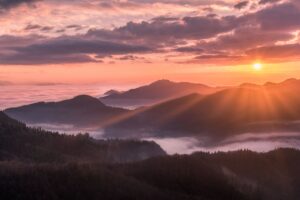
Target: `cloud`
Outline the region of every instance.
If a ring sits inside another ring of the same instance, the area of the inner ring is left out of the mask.
[[[244,8],[250,3],[247,1],[242,1],[240,2],[235,5],[234,4],[234,8],[239,9],[239,10]]]
[[[104,39],[117,40],[121,40],[134,41],[137,43],[143,43],[149,45],[159,46],[168,45],[173,45],[179,43],[181,43],[185,40],[199,40],[214,37],[219,34],[230,31],[239,26],[240,22],[237,17],[233,16],[228,16],[220,18],[214,18],[203,16],[197,16],[195,17],[185,17],[178,19],[171,18],[172,20],[168,19],[147,21],[137,22],[130,22],[123,26],[110,31],[105,30],[101,29],[99,30],[95,29],[88,32],[88,36],[95,37]]]
[[[0,37],[0,52],[5,50],[9,50],[8,48],[14,47],[16,46],[20,46],[29,45],[35,42],[37,42],[41,40],[45,39],[45,37],[38,35],[31,35],[21,36],[7,35],[3,35],[1,36]]]
[[[211,16],[206,13],[196,14],[157,16],[149,20],[131,21],[111,29],[73,23],[64,24],[59,27],[41,25],[37,23],[27,23],[23,30],[32,33],[39,33],[48,32],[60,34],[63,36],[55,36],[51,35],[45,36],[34,35],[20,36],[6,35],[0,36],[0,64],[47,64],[70,63],[99,62],[103,59],[107,58],[111,59],[132,60],[139,54],[147,59],[148,53],[159,53],[162,60],[167,56],[185,56],[189,53],[193,57],[192,61],[214,62],[214,59],[220,60],[243,59],[249,56],[250,49],[273,46],[290,41],[296,41],[294,32],[300,30],[300,7],[293,1],[271,4],[276,1],[262,0],[257,4],[269,4],[251,12],[237,14],[233,8],[233,15],[225,16],[221,14]],[[127,3],[150,4],[160,3],[185,5],[184,3],[192,5],[201,4],[206,5],[213,4],[226,5],[230,4],[232,9],[235,1],[203,1],[189,0],[185,1],[157,0],[135,0]],[[248,5],[250,1],[242,1],[235,7],[241,9]],[[100,3],[110,3],[110,1],[100,1]],[[82,32],[90,27],[94,27],[86,32]],[[73,30],[81,30],[80,34]]]
[[[63,37],[65,38],[47,39],[40,42],[22,46],[15,46],[8,49],[12,52],[8,53],[4,53],[0,54],[0,64],[22,65],[43,64],[73,63],[96,62],[102,62],[97,58],[114,55],[119,55],[131,53],[144,53],[149,52],[152,50],[146,46],[134,45],[130,45],[126,44],[95,40],[89,40],[82,38],[73,38]]]
[[[282,1],[280,0],[260,0],[259,3],[261,5],[271,3],[276,3]]]
[[[48,26],[43,26],[36,24],[28,24],[24,29],[24,31],[34,31],[36,30],[44,32],[46,31],[46,32],[50,31],[54,29],[54,27]]]
[[[56,55],[36,54],[32,54],[28,52],[23,52],[25,53],[19,53],[6,55],[4,54],[0,54],[0,64],[11,65],[33,65],[54,64],[75,63],[100,62],[102,61],[97,61],[89,56],[85,55]]]
[[[300,9],[292,3],[283,3],[285,4],[280,4],[269,7],[258,12],[251,16],[249,17],[255,18],[260,24],[262,29],[267,30],[283,30],[290,31],[295,30],[300,28]]]
[[[118,54],[135,53],[148,52],[152,49],[144,46],[135,45],[131,45],[97,40],[89,40],[78,38],[70,38],[66,37],[64,38],[59,38],[46,41],[42,43],[34,44],[24,47],[16,47],[11,49],[19,53],[25,52],[29,52],[35,54],[61,55],[68,54],[99,54],[103,55]]]
[[[281,31],[267,31],[263,30],[258,26],[252,27],[243,27],[235,29],[231,34],[223,35],[217,38],[216,40],[208,42],[203,42],[198,45],[208,50],[221,50],[219,49],[227,50],[231,50],[237,53],[242,52],[247,49],[252,48],[259,46],[271,45],[279,41],[285,41],[293,39],[294,35],[291,33],[285,31],[279,32]]]
[[[0,0],[0,10],[3,9],[10,9],[14,7],[16,7],[22,4],[30,4],[35,2],[39,0]]]
[[[187,52],[191,53],[192,51],[193,53],[198,52],[196,53],[204,52],[204,49],[201,48],[197,46],[187,46],[183,47],[180,47],[175,49],[175,51],[182,52],[182,53]]]
[[[271,60],[273,61],[285,59],[292,59],[290,58],[296,59],[300,59],[300,44],[288,44],[286,45],[280,45],[268,46],[256,48],[246,51],[246,54],[251,57],[260,59],[265,60]]]

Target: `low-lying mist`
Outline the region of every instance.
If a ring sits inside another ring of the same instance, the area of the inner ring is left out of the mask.
[[[300,145],[300,133],[294,132],[267,132],[263,133],[247,133],[234,136],[225,139],[217,142],[212,143],[209,138],[201,137],[156,137],[138,138],[142,140],[154,141],[158,144],[169,154],[190,154],[194,152],[201,151],[208,152],[225,151],[231,151],[243,149],[248,149],[254,151],[261,152],[265,152],[276,149],[276,148],[287,147],[299,149]],[[92,138],[99,139],[105,139],[103,130],[92,127],[88,128],[83,128],[79,129],[71,125],[65,124],[53,125],[55,124],[32,124],[28,126],[34,127],[38,127],[46,130],[58,132],[62,134],[69,134],[74,135],[80,133],[89,133]]]
[[[197,151],[212,152],[222,151],[226,152],[229,151],[233,151],[242,149],[246,149],[259,152],[267,152],[279,148],[287,147],[288,148],[294,148],[299,149],[300,145],[300,133],[280,133],[248,134],[250,133],[232,137],[217,143],[212,144],[207,144],[205,139],[198,138],[192,137],[170,138],[149,138],[146,140],[152,140],[159,144],[168,154],[190,154]]]

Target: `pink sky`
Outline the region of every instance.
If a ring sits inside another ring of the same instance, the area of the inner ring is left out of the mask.
[[[206,83],[212,85],[232,85],[244,82],[252,82],[281,81],[291,77],[300,78],[299,64],[300,52],[300,6],[298,0],[250,0],[246,1],[232,0],[114,0],[44,0],[40,1],[32,0],[13,1],[5,0],[0,2],[0,83],[73,83],[128,84],[141,84],[160,79]],[[253,70],[252,65],[257,62],[262,63],[263,67],[260,71]]]

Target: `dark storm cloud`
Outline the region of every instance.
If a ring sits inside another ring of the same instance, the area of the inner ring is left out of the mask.
[[[238,9],[242,9],[246,7],[249,3],[248,1],[242,1],[240,2],[235,5],[234,4],[234,8]]]

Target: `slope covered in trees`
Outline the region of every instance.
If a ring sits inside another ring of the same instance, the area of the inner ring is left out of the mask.
[[[6,116],[4,113],[0,112],[0,161],[12,160],[30,162],[68,162],[72,161],[83,162],[124,162],[145,159],[154,156],[165,155],[165,153],[156,143],[152,142],[128,140],[97,140],[93,139],[87,134],[80,134],[76,136],[63,135],[38,129],[29,128],[25,125],[14,120]]]
[[[0,198],[8,200],[13,199],[52,199],[102,199],[117,200],[121,199],[160,200],[203,200],[226,200],[230,199],[235,200],[296,200],[300,198],[299,186],[300,182],[299,166],[300,162],[300,152],[292,149],[280,149],[267,153],[256,153],[248,151],[241,151],[225,153],[198,153],[187,156],[168,156],[153,158],[143,161],[121,164],[72,163],[68,164],[27,164],[12,162],[0,162]]]

